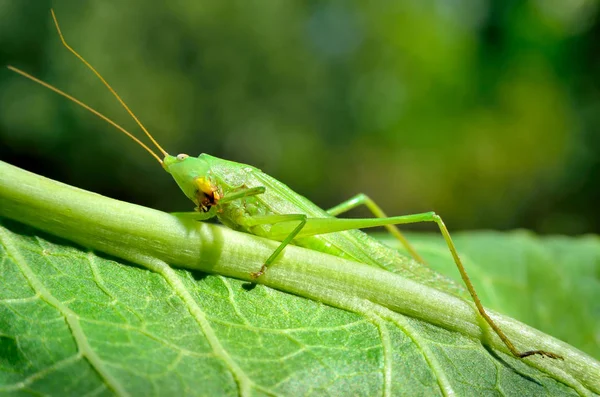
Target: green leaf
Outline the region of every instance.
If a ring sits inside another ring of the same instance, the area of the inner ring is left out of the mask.
[[[452,236],[460,249],[462,258],[485,306],[509,315],[534,327],[557,337],[597,358],[600,357],[600,237],[590,235],[576,238],[563,236],[539,237],[527,231],[516,231],[508,233],[487,231],[483,232],[457,233]],[[460,282],[460,278],[444,242],[438,235],[415,234],[410,236],[411,240],[433,268],[443,274]],[[395,240],[386,235],[380,234],[379,239],[391,245],[397,245]]]
[[[591,395],[600,391],[600,363],[575,348],[505,316],[489,313],[519,348],[539,348],[563,355],[564,361],[535,357],[515,359],[475,312],[472,303],[383,270],[298,247],[289,247],[257,285],[248,283],[250,271],[257,269],[278,243],[205,223],[185,224],[168,214],[110,199],[57,183],[0,162],[0,215],[20,222],[4,220],[0,235],[0,391],[15,394],[79,395],[84,394],[152,395],[185,394],[214,395],[251,395],[344,394],[371,395],[426,394]],[[439,252],[438,242],[421,241],[418,248],[429,254]],[[191,270],[174,270],[169,264]],[[518,245],[507,250],[516,253]]]
[[[81,395],[92,392],[97,394],[164,395],[179,394],[236,395],[241,389],[251,394],[295,395],[304,393],[337,395],[351,393],[360,395],[399,394],[469,394],[546,395],[578,394],[572,388],[517,359],[485,349],[480,342],[409,317],[396,315],[393,321],[376,320],[266,287],[224,277],[178,270],[177,274],[205,319],[207,328],[197,323],[188,306],[161,276],[154,272],[93,254],[60,240],[12,222],[5,221],[5,228],[0,231],[1,248],[0,297],[0,390],[24,394]]]

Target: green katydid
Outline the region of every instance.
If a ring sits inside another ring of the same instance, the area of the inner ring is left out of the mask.
[[[538,355],[562,360],[560,355],[541,350],[519,351],[486,312],[467,274],[443,220],[433,212],[393,217],[389,217],[366,195],[360,194],[326,211],[292,190],[285,185],[254,167],[202,154],[197,157],[180,154],[176,156],[169,155],[152,136],[116,92],[96,70],[66,42],[53,11],[52,15],[60,38],[64,46],[85,64],[103,83],[117,99],[162,154],[162,158],[132,134],[102,114],[68,94],[12,66],[7,68],[48,88],[81,106],[114,126],[150,153],[175,180],[183,192],[196,206],[195,211],[173,214],[179,217],[200,221],[216,217],[225,225],[233,229],[280,241],[280,245],[251,276],[256,279],[262,276],[270,265],[274,264],[286,246],[292,244],[395,271],[400,271],[406,276],[459,296],[461,292],[456,285],[426,267],[424,262],[395,225],[425,222],[435,222],[443,236],[463,280],[480,314],[499,337],[514,356],[522,358]],[[395,236],[417,262],[408,260],[396,251],[383,245],[357,229],[384,226]],[[335,216],[364,204],[376,218],[358,219],[340,219]]]

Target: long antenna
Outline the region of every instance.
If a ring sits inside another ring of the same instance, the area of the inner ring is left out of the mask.
[[[102,82],[110,91],[117,99],[120,103],[154,144],[164,156],[167,156],[168,154],[157,142],[147,130],[144,126],[116,92],[100,74],[96,69],[89,64],[85,59],[70,46],[67,43],[62,33],[53,9],[51,9],[51,14],[55,24],[57,30],[61,40],[64,46],[72,53],[92,71]]]
[[[43,86],[74,102],[110,124],[132,139],[150,153],[161,165],[163,162],[158,155],[154,153],[151,149],[132,134],[116,123],[101,113],[68,94],[53,86],[15,67],[8,65],[7,67],[11,70]]]

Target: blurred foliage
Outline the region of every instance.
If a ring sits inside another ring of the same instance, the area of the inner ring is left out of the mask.
[[[137,132],[137,128],[99,81],[60,45],[48,11],[54,7],[68,41],[102,73],[167,150],[195,155],[203,152],[257,166],[323,207],[331,206],[361,191],[371,195],[390,215],[433,210],[441,214],[452,229],[526,227],[543,233],[600,233],[600,134],[600,60],[598,0],[489,1],[485,0],[276,2],[251,0],[223,1],[36,1],[0,0],[0,64],[13,64],[61,88]],[[168,211],[183,211],[192,207],[170,179],[146,153],[102,121],[65,100],[7,70],[0,72],[0,159],[79,187]]]

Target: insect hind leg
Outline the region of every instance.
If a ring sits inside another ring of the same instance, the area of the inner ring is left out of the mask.
[[[368,196],[363,193],[361,193],[327,210],[327,213],[333,216],[336,216],[362,205],[366,206],[373,215],[378,218],[388,218],[384,211]],[[413,259],[422,264],[426,265],[425,261],[399,229],[396,225],[391,224],[384,226],[392,236],[394,236],[402,245],[407,251]]]
[[[345,219],[335,218],[310,218],[301,232],[297,236],[301,237],[331,233],[353,229],[359,229],[389,225],[410,224],[425,222],[435,222],[438,226],[470,295],[471,295],[479,313],[503,342],[511,353],[516,357],[523,358],[534,355],[538,355],[556,359],[562,359],[562,357],[553,353],[540,350],[535,350],[523,352],[519,352],[497,324],[492,319],[485,310],[481,303],[473,285],[467,274],[448,231],[443,221],[438,215],[433,212],[424,213],[384,218]],[[274,237],[286,236],[289,232],[289,227],[281,227],[280,230],[270,229]]]
[[[535,350],[519,352],[510,340],[496,323],[492,319],[485,310],[466,271],[458,254],[449,232],[440,216],[432,212],[426,214],[426,217],[418,222],[429,221],[435,222],[438,226],[441,233],[449,249],[462,278],[476,306],[479,313],[486,321],[515,357],[523,358],[534,355],[538,355],[555,359],[564,359],[560,355],[542,350]]]

